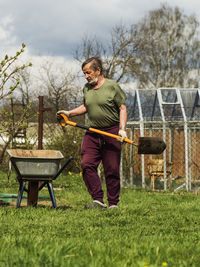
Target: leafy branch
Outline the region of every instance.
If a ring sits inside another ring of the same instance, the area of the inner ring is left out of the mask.
[[[0,100],[10,95],[16,89],[20,82],[20,78],[15,75],[21,70],[24,70],[25,68],[33,66],[32,65],[32,63],[24,64],[20,66],[15,66],[15,64],[14,64],[18,59],[20,55],[24,52],[24,49],[26,45],[23,42],[21,49],[18,51],[17,51],[15,56],[11,56],[5,55],[4,59],[0,61]]]

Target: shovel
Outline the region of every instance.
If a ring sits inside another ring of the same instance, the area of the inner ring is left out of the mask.
[[[160,154],[165,150],[166,146],[165,142],[160,138],[158,137],[139,137],[139,142],[138,144],[134,142],[134,141],[127,138],[124,139],[124,142],[131,144],[137,147],[138,149],[138,154]],[[60,114],[59,114],[62,119],[59,120],[60,125],[63,127],[67,125],[68,125],[81,128],[82,129],[88,130],[88,131],[97,133],[103,135],[108,136],[112,138],[114,138],[120,141],[121,137],[121,136],[113,134],[100,130],[94,128],[90,128],[85,126],[78,125],[77,123],[70,121],[66,115],[62,113]],[[64,118],[64,122],[63,120]]]

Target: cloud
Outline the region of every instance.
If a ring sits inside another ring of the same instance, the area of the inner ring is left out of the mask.
[[[160,0],[143,0],[139,1],[127,0],[100,0],[102,1],[86,0],[82,1],[78,0],[68,1],[70,0],[33,0],[35,1],[19,0],[15,1],[11,0],[0,0],[0,7],[0,37],[1,42],[0,47],[1,51],[11,47],[19,47],[23,41],[29,47],[29,51],[32,55],[43,56],[41,55],[58,56],[73,58],[73,50],[78,47],[84,35],[92,36],[96,35],[103,43],[109,39],[111,30],[113,27],[121,22],[125,24],[137,23],[142,17],[146,15],[148,11],[160,7]],[[200,8],[200,4],[199,0],[168,0],[167,3],[173,6],[177,5],[191,13],[199,12]]]
[[[7,53],[8,50],[12,50],[16,43],[17,38],[13,33],[12,35],[13,27],[13,20],[11,16],[9,15],[5,15],[7,16],[1,17],[0,22],[0,48],[1,54],[3,54]]]
[[[6,31],[1,27],[0,28],[0,41],[5,40],[7,39],[8,35]]]

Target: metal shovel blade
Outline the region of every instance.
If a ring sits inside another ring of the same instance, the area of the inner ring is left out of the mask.
[[[165,142],[160,138],[158,137],[139,137],[138,152],[138,154],[160,154],[165,150],[166,146]]]

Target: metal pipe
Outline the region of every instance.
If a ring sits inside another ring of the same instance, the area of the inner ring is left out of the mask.
[[[144,134],[144,123],[142,111],[141,103],[138,89],[136,89],[136,94],[138,105],[139,110],[140,124],[140,136],[142,136],[143,138]],[[144,156],[142,153],[141,157],[141,161],[142,173],[142,188],[145,188],[145,179],[144,164],[145,163],[144,160]]]
[[[133,158],[132,160],[133,156],[133,148],[134,147],[130,146],[130,186],[133,187]],[[134,129],[130,128],[130,138],[132,141],[133,137],[133,130]]]

